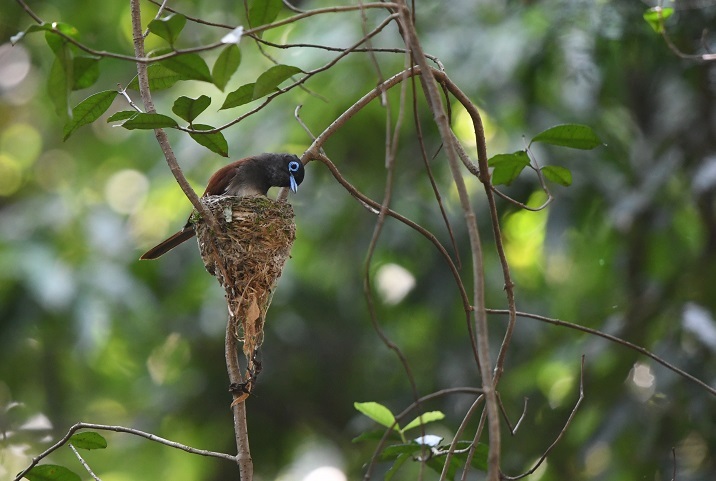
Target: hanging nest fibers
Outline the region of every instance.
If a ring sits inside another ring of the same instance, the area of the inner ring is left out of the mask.
[[[225,291],[228,305],[230,329],[234,336],[243,343],[243,351],[248,363],[248,377],[252,382],[257,369],[255,355],[263,340],[263,329],[266,316],[276,284],[291,250],[295,237],[294,213],[290,204],[272,200],[263,196],[236,197],[232,196],[209,196],[200,200],[213,214],[221,231],[219,235],[215,234],[207,224],[199,219],[193,219],[202,258],[207,271],[217,279]]]

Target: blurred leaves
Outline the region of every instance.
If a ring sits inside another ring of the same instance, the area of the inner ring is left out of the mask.
[[[284,82],[335,59],[335,51],[261,48],[286,69],[258,79],[273,66],[246,35],[241,42],[202,54],[203,64],[180,56],[147,69],[159,115],[147,117],[124,104],[104,109],[110,123],[141,130],[134,133],[99,122],[78,130],[104,106],[68,116],[98,91],[107,103],[118,82],[137,90],[133,63],[109,59],[97,62],[57,34],[49,23],[27,28],[3,54],[0,143],[0,399],[17,399],[59,427],[81,420],[147,425],[152,432],[199,447],[234,450],[222,350],[227,314],[220,287],[206,274],[191,242],[152,264],[135,260],[143,250],[181,227],[192,210],[165,166],[150,129],[189,121],[197,132],[224,125],[245,112],[233,109],[277,92]],[[712,346],[686,323],[694,305],[714,319],[713,164],[714,140],[709,66],[678,58],[645,23],[642,3],[525,1],[519,8],[497,8],[489,2],[418,2],[415,14],[425,45],[484,114],[493,183],[512,198],[534,207],[544,201],[536,168],[550,184],[572,186],[554,191],[554,202],[537,214],[497,200],[520,308],[611,332],[652,350],[704,380],[716,372]],[[376,218],[340,187],[322,163],[311,162],[298,195],[291,197],[299,234],[272,304],[261,354],[264,368],[255,398],[248,403],[255,468],[266,479],[288,478],[308,439],[326,440],[349,479],[358,478],[393,414],[367,410],[383,424],[355,411],[356,399],[379,399],[399,411],[412,402],[402,367],[371,330],[361,290],[365,258]],[[687,477],[711,479],[716,442],[710,420],[714,404],[702,391],[652,364],[653,385],[639,388],[630,374],[642,356],[583,334],[521,318],[517,323],[499,390],[508,418],[518,417],[524,396],[531,399],[520,430],[505,441],[504,472],[523,473],[560,432],[576,392],[580,356],[586,352],[586,403],[542,469],[544,479],[639,479],[672,476],[672,446],[689,460]],[[376,297],[377,322],[405,353],[421,394],[476,382],[463,309],[450,272],[431,245],[389,218],[383,227],[370,272],[390,262],[406,267],[416,286],[395,305]],[[237,126],[212,134],[168,132],[186,175],[197,190],[224,161],[219,155],[280,151],[300,153],[312,141],[290,114],[301,103],[303,120],[316,135],[377,83],[371,58],[357,51],[304,83],[311,93],[295,88]],[[458,200],[433,119],[419,99],[420,143],[407,116],[395,137],[396,165],[391,206],[431,231],[445,245],[450,239],[420,157],[423,142],[465,272],[470,255]],[[396,126],[400,94],[398,87],[353,117],[324,147],[349,183],[376,200],[385,195],[386,112]],[[104,451],[106,474],[163,479],[230,479],[236,468],[178,452],[160,464],[167,451],[150,443],[129,443],[116,453]],[[105,3],[102,16],[82,2],[63,2],[58,29],[100,50],[131,52],[125,3]],[[319,43],[341,48],[360,38],[360,15],[333,12],[263,33],[270,42]],[[392,429],[387,444],[402,445],[378,469],[397,479],[417,479],[423,449],[430,469],[441,469],[447,445],[404,440]],[[462,171],[483,235],[487,306],[505,306],[503,283],[480,182]],[[669,35],[685,52],[702,50],[702,31],[716,22],[716,8],[682,9],[669,18]],[[6,415],[10,428],[2,466],[18,466],[46,448],[48,430],[20,431],[16,407]],[[450,394],[423,407],[427,418],[439,409],[446,417],[426,425],[426,434],[450,440],[470,402]],[[255,26],[282,17],[280,2],[255,2],[227,13],[226,23]],[[229,32],[187,23],[174,42],[208,45]],[[32,21],[13,3],[2,12],[6,39]],[[380,52],[375,57],[385,77],[404,69],[404,54]],[[388,29],[373,40],[378,47],[402,48],[399,36]],[[448,470],[456,475],[467,460],[467,444],[461,442]],[[504,335],[504,316],[489,316],[493,344]],[[168,54],[167,39],[151,34],[147,46]],[[192,2],[183,7],[202,16],[207,6]],[[472,466],[487,459],[480,443]],[[347,447],[339,440],[356,436],[364,441]],[[374,9],[365,15],[368,26],[380,15]],[[584,127],[550,129],[561,122]],[[72,141],[61,143],[64,124]],[[476,153],[466,135],[466,155]],[[42,15],[54,15],[52,6],[42,6]],[[524,134],[543,131],[531,141]],[[182,96],[179,113],[171,108]]]

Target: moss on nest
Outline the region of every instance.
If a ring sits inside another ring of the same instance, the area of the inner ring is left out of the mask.
[[[260,196],[245,197],[223,196],[209,196],[201,200],[216,218],[221,231],[217,236],[204,222],[198,221],[195,226],[200,251],[207,271],[218,279],[225,291],[234,335],[243,342],[243,351],[249,363],[249,372],[254,361],[254,354],[263,341],[263,326],[276,283],[289,256],[295,236],[294,212],[290,204],[276,201]]]

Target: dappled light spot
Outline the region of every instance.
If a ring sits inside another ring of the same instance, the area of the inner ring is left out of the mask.
[[[331,466],[323,466],[313,470],[304,477],[302,481],[346,481],[347,479],[346,475],[339,469],[335,467]]]
[[[454,132],[459,140],[468,146],[474,147],[476,143],[475,131],[472,119],[470,115],[459,103],[455,103],[453,107],[453,116],[452,120]],[[488,143],[494,138],[497,133],[497,128],[488,115],[483,111],[478,109],[482,121],[485,138]]]
[[[21,170],[17,162],[9,156],[0,154],[0,196],[9,196],[15,193],[20,187],[22,183],[22,179]]]
[[[536,212],[521,210],[508,215],[504,220],[505,252],[512,269],[518,274],[529,279],[535,276],[543,262],[543,252],[548,214],[548,209]],[[536,207],[544,202],[545,197],[543,192],[536,192],[530,196],[527,205]]]
[[[0,44],[0,58],[2,58],[2,62],[0,62],[0,91],[9,90],[19,85],[27,76],[30,71],[31,65],[29,56],[25,48],[21,45],[12,46],[10,43]]]
[[[612,451],[608,444],[604,442],[597,442],[587,450],[585,457],[585,473],[587,478],[593,478],[598,476],[604,472],[610,465],[612,458]]]
[[[385,303],[393,305],[399,303],[415,287],[416,281],[414,276],[408,270],[397,264],[390,263],[382,266],[378,269],[376,276],[376,284],[378,292]]]
[[[110,207],[115,211],[121,214],[131,214],[144,204],[149,187],[149,182],[142,172],[132,169],[126,169],[117,172],[110,177],[105,186],[105,197]]]
[[[545,365],[538,373],[538,384],[541,390],[548,399],[550,407],[554,409],[562,405],[573,391],[575,399],[577,394],[574,388],[575,378],[570,369],[561,362],[552,362]]]
[[[11,125],[4,131],[0,137],[0,152],[13,157],[23,169],[26,169],[34,163],[42,151],[43,145],[42,138],[38,130],[31,125],[24,123],[16,123]]]
[[[646,364],[636,362],[630,372],[629,380],[631,389],[634,394],[641,402],[645,402],[652,397],[655,391],[655,377],[650,367]]]

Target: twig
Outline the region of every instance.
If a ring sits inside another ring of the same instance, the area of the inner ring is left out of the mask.
[[[400,413],[396,415],[394,424],[386,428],[384,434],[378,444],[368,465],[364,480],[368,480],[372,475],[372,471],[378,460],[378,456],[382,450],[386,442],[389,435],[393,432],[393,428],[406,416],[414,409],[422,404],[434,399],[448,395],[461,393],[464,394],[473,394],[478,395],[478,399],[482,397],[482,390],[477,388],[469,387],[461,387],[457,388],[448,388],[423,396],[416,400]]]
[[[154,20],[158,20],[165,9],[168,2],[168,0],[163,0],[161,4],[160,3],[159,8],[154,18]],[[145,38],[149,35],[150,31],[148,26],[143,35],[144,39]]]
[[[40,17],[23,1],[25,0],[16,0],[17,2],[23,9],[36,23],[40,24],[44,23]]]
[[[520,475],[514,476],[514,477],[501,474],[501,478],[512,481],[520,479],[530,475],[534,473],[544,461],[552,450],[563,437],[576,414],[576,413],[584,398],[584,362],[585,358],[583,354],[581,359],[580,378],[579,397],[562,429],[553,442],[546,450],[532,468],[528,471]]]
[[[202,203],[184,176],[169,142],[166,132],[162,129],[155,129],[154,133],[170,169],[181,189],[192,204],[214,231],[218,231],[217,222]],[[136,58],[144,57],[144,39],[141,28],[141,14],[139,0],[131,0],[130,4],[131,8],[133,41]],[[146,64],[138,62],[137,67],[139,91],[147,113],[155,113],[156,111],[151,95]]]
[[[572,323],[535,314],[525,312],[517,311],[517,316],[532,319],[558,326],[566,327],[601,337],[615,343],[626,347],[652,359],[663,366],[681,376],[695,383],[716,397],[716,389],[688,373],[661,358],[642,347],[612,335],[587,327]],[[487,309],[487,312],[493,314],[508,314],[508,310],[498,309]]]
[[[484,299],[484,274],[481,244],[476,219],[459,166],[460,161],[454,145],[452,131],[449,124],[435,84],[435,77],[428,64],[410,16],[410,10],[403,0],[399,9],[400,17],[400,24],[405,33],[405,41],[422,73],[420,78],[428,105],[432,112],[439,131],[445,145],[449,164],[458,193],[466,222],[472,255],[473,291],[479,363],[482,380],[482,387],[485,393],[488,417],[489,447],[487,481],[497,481],[499,474],[500,450],[500,437],[499,414],[491,369],[488,333]],[[489,175],[489,171],[482,174]]]
[[[229,454],[198,449],[160,437],[154,434],[135,429],[122,426],[117,426],[89,423],[79,422],[69,428],[68,432],[56,443],[36,457],[32,459],[31,464],[17,475],[13,481],[19,481],[35,466],[43,459],[67,443],[73,434],[79,430],[86,429],[109,431],[129,434],[144,438],[173,448],[182,450],[189,453],[198,455],[223,459],[236,462],[236,457]]]
[[[451,461],[454,454],[460,452],[456,448],[457,444],[466,428],[469,421],[481,403],[484,401],[485,397],[481,395],[472,404],[463,418],[457,430],[449,447],[445,452],[446,457],[441,474],[440,479],[447,479],[447,475],[449,468],[451,465]],[[474,443],[471,443],[468,450],[473,447]],[[484,417],[484,410],[483,415]]]
[[[118,82],[117,86],[119,94],[123,96],[129,105],[136,111],[141,113],[142,111],[133,101],[127,93],[125,88],[120,84]]]
[[[234,422],[234,429],[237,448],[237,453],[236,460],[239,466],[240,478],[243,481],[251,481],[253,478],[253,462],[250,452],[245,400],[241,400],[238,393],[232,391],[232,396],[234,400],[231,405]],[[225,357],[229,379],[232,386],[238,385],[243,381],[238,359],[239,351],[236,337],[233,327],[235,325],[234,318],[234,313],[230,310],[228,316],[225,343]],[[224,279],[230,279],[225,276]]]
[[[523,411],[520,417],[514,427],[510,424],[509,418],[502,402],[501,397],[498,391],[498,399],[501,411],[504,419],[507,424],[510,431],[511,435],[515,435],[521,423],[524,419],[526,415],[528,402],[528,398],[526,396],[524,399]]]
[[[93,479],[97,481],[101,481],[101,479],[94,473],[90,467],[79,453],[75,447],[72,443],[69,443],[68,445],[85,469],[90,475]]]

